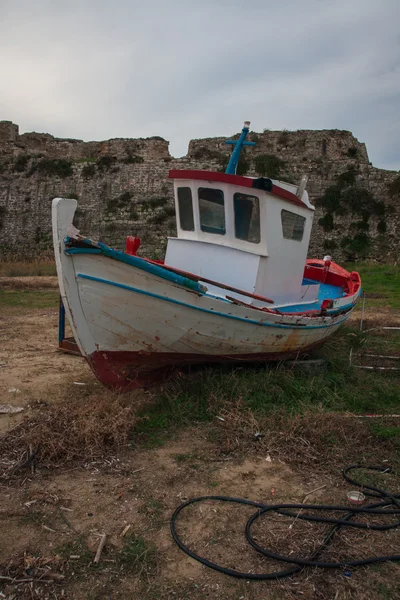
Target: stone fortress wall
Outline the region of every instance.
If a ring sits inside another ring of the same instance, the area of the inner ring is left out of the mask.
[[[172,183],[168,178],[169,169],[193,169],[224,170],[232,150],[224,141],[237,136],[190,140],[187,156],[176,159],[169,154],[169,142],[159,137],[140,139],[112,139],[101,142],[85,142],[80,140],[56,138],[49,134],[33,133],[19,134],[18,126],[8,120],[0,123],[0,257],[29,258],[51,253],[51,202],[55,196],[75,198],[79,201],[74,223],[86,236],[101,240],[117,248],[124,248],[126,235],[136,235],[142,239],[140,254],[156,258],[163,257],[168,236],[176,234]],[[400,178],[398,172],[375,168],[369,161],[366,147],[348,131],[331,130],[267,131],[260,133],[251,132],[247,139],[257,142],[256,147],[247,147],[240,162],[238,173],[254,176],[260,175],[297,183],[304,173],[309,177],[307,189],[316,209],[309,256],[320,257],[327,253],[337,260],[367,258],[395,261],[399,254],[400,214]]]

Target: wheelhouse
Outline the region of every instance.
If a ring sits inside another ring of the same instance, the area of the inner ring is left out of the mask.
[[[274,303],[290,303],[301,297],[306,301],[314,300],[318,291],[318,286],[303,285],[303,274],[307,256],[314,211],[305,189],[305,179],[298,186],[265,178],[240,177],[235,174],[188,170],[171,170],[168,176],[174,180],[174,192],[177,221],[177,238],[169,238],[165,261],[168,265],[237,287],[258,295],[268,296],[268,289],[274,289]],[[218,294],[218,289],[213,289],[214,294]]]

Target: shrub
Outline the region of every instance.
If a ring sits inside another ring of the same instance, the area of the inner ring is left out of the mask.
[[[132,155],[131,153],[127,152],[127,156],[123,159],[123,162],[127,164],[140,164],[144,162],[144,158],[142,156],[138,155]]]
[[[347,156],[349,156],[351,158],[357,158],[359,153],[358,150],[358,148],[354,146],[347,148]]]
[[[132,198],[132,193],[127,191],[123,193],[117,198],[117,203],[119,207],[125,206],[125,205],[129,203]]]
[[[16,172],[22,172],[26,170],[30,157],[24,154],[19,156],[18,157],[14,163],[13,170]]]
[[[338,187],[342,188],[355,185],[356,181],[356,178],[354,169],[350,169],[350,170],[343,173],[339,176],[337,181]]]
[[[287,145],[287,144],[289,140],[289,134],[288,130],[284,129],[280,134],[277,140],[277,141],[279,145]]]
[[[257,156],[254,161],[254,165],[256,173],[264,178],[266,176],[275,179],[279,177],[282,169],[285,164],[278,156],[272,155],[263,154]]]
[[[368,222],[369,221],[364,220],[353,223],[352,222],[352,227],[359,230],[365,231],[369,231],[369,227],[370,227]]]
[[[113,166],[116,160],[115,157],[109,155],[105,155],[100,158],[96,161],[97,166],[100,171],[104,171],[110,169],[111,166]]]
[[[40,161],[33,164],[27,176],[30,176],[36,172],[40,173],[44,175],[57,176],[61,178],[65,178],[73,175],[72,162],[68,160],[62,159],[41,159]]]
[[[317,204],[323,207],[326,211],[334,213],[338,210],[341,204],[341,188],[336,185],[327,188],[323,196],[317,199]]]
[[[366,254],[370,248],[371,244],[371,240],[368,234],[363,231],[361,231],[353,237],[346,237],[342,239],[341,245],[343,249],[351,253],[355,253],[359,257],[364,258]]]
[[[91,164],[87,165],[85,165],[82,170],[81,173],[84,178],[89,178],[93,177],[96,173],[96,170],[95,165]]]
[[[334,222],[333,215],[330,213],[326,213],[324,216],[319,219],[319,225],[321,225],[326,232],[330,231],[334,229]]]
[[[220,160],[224,159],[226,155],[219,151],[205,146],[200,146],[195,149],[192,155],[192,157],[198,160]]]
[[[131,192],[126,191],[116,198],[114,199],[109,199],[107,203],[106,210],[109,212],[113,212],[119,209],[123,209],[127,207],[131,202],[133,196]]]
[[[154,208],[165,205],[168,201],[168,197],[154,197],[149,199],[142,202],[141,205],[144,210],[151,209],[149,208]]]

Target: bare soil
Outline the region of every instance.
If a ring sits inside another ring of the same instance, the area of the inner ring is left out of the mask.
[[[32,413],[32,408],[44,401],[55,401],[58,395],[53,393],[57,386],[71,385],[73,391],[73,381],[80,381],[83,376],[91,378],[91,373],[82,358],[67,354],[58,351],[58,311],[49,309],[22,310],[18,307],[4,308],[0,314],[0,405],[8,405],[24,408],[23,412],[12,414],[0,414],[0,434],[14,426],[24,418]],[[26,276],[24,277],[0,277],[0,288],[6,290],[58,290],[57,277],[46,276],[40,277]],[[67,324],[66,335],[72,335]]]

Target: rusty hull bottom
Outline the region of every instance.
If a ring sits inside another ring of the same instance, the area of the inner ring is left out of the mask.
[[[87,358],[89,365],[100,382],[107,387],[120,393],[128,392],[141,387],[149,387],[167,379],[177,369],[191,365],[233,364],[274,362],[298,357],[323,344],[325,340],[299,350],[276,353],[270,353],[223,355],[213,355],[176,353],[117,351],[96,351]]]

